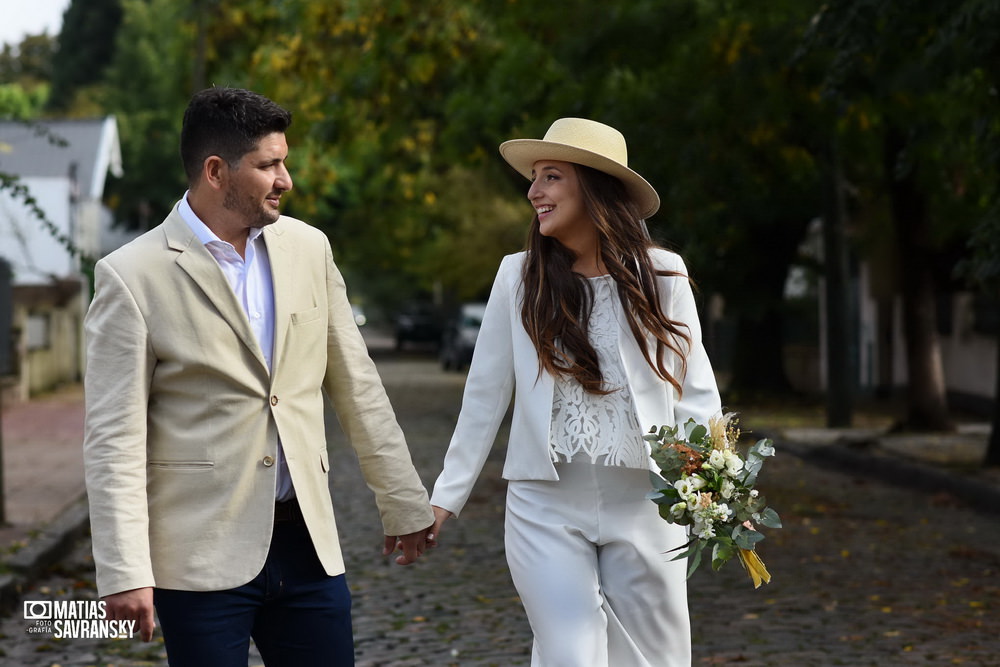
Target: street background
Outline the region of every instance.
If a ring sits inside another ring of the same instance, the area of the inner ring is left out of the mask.
[[[718,573],[703,565],[689,585],[694,643],[694,664],[785,665],[1000,665],[1000,527],[994,513],[981,512],[946,490],[913,488],[888,483],[862,466],[847,472],[840,466],[814,464],[808,452],[825,444],[791,443],[766,464],[758,484],[782,516],[784,528],[770,531],[758,550],[774,579],[756,591],[735,560]],[[380,555],[381,534],[372,496],[362,483],[355,458],[331,416],[332,490],[353,595],[358,665],[362,667],[428,665],[528,665],[531,635],[504,562],[502,521],[505,485],[500,476],[507,431],[502,431],[465,513],[447,524],[439,548],[413,567],[399,567]],[[465,373],[443,372],[430,350],[393,352],[376,333],[367,332],[371,348],[422,477],[429,488],[438,473],[459,409]],[[55,667],[166,665],[162,642],[61,640],[29,635],[20,604],[0,624],[0,665]],[[93,599],[95,595],[89,537],[85,536],[20,594],[23,599]],[[35,402],[35,419],[45,404],[80,424],[69,390],[56,395],[58,400]],[[28,444],[42,465],[38,479],[62,480],[42,441]],[[30,551],[39,527],[23,530],[20,545],[6,548],[5,555]],[[5,423],[5,448],[12,461],[25,446]],[[72,500],[72,493],[44,489],[40,496]],[[54,416],[37,423],[36,433],[60,421]],[[75,455],[65,462],[69,471],[75,470]],[[66,446],[79,451],[79,438]],[[253,652],[249,665],[262,664]]]

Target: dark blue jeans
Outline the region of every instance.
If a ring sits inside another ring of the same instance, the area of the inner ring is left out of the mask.
[[[263,570],[249,583],[231,590],[200,592],[154,589],[154,602],[171,667],[247,667],[250,637],[254,640],[267,667],[354,667],[354,655],[350,595],[344,575],[330,577],[323,570],[304,524],[300,520],[276,523],[269,553]]]

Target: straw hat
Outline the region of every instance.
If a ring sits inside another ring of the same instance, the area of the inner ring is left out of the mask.
[[[499,150],[503,158],[522,175],[530,179],[534,163],[543,159],[571,162],[591,167],[620,179],[638,204],[643,218],[651,217],[659,209],[660,201],[654,188],[641,176],[627,166],[627,150],[624,136],[614,128],[595,121],[577,118],[561,118],[552,123],[542,140],[528,139],[509,140],[500,145]]]

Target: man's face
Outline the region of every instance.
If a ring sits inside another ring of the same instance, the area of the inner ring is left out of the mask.
[[[235,168],[229,170],[230,177],[223,202],[225,208],[241,217],[248,227],[262,227],[277,221],[279,214],[279,201],[282,194],[292,189],[293,183],[285,163],[289,151],[284,133],[272,133],[262,138],[255,149],[243,156]]]

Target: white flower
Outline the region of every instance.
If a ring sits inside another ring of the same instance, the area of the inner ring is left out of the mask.
[[[671,506],[670,511],[671,515],[676,519],[682,518],[688,506],[686,502],[678,502]]]
[[[710,521],[708,522],[700,521],[696,520],[692,527],[692,530],[699,539],[710,539],[716,536],[716,533],[713,525]]]
[[[734,483],[729,479],[723,479],[721,484],[720,493],[724,499],[731,499],[736,488]]]
[[[694,494],[695,490],[689,477],[686,477],[676,481],[673,485],[674,487],[682,498],[686,498]]]
[[[698,475],[692,475],[677,480],[673,485],[682,498],[687,498],[697,493],[699,489],[703,488],[707,482]]]
[[[707,464],[716,470],[722,470],[726,464],[725,457],[722,450],[714,449],[710,454]]]
[[[757,498],[759,495],[759,491],[756,489],[752,489],[750,492],[750,496],[753,498]]]
[[[738,474],[743,468],[743,460],[736,453],[731,450],[726,450],[724,455],[725,459],[725,468],[727,473],[731,476]]]

